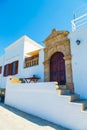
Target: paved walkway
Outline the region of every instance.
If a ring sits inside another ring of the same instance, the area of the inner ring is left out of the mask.
[[[66,129],[60,126],[54,124],[50,122],[44,120],[35,116],[30,115],[26,113],[20,111],[11,107],[5,105],[1,103],[0,104],[0,130],[69,130],[67,129]]]

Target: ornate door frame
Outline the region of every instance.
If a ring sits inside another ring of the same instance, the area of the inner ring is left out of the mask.
[[[63,53],[65,62],[66,79],[66,87],[70,89],[71,92],[74,92],[73,78],[72,75],[72,65],[71,61],[72,63],[71,59],[72,59],[70,47],[70,39],[69,41],[68,36],[69,32],[67,31],[56,31],[55,28],[52,32],[47,38],[44,42],[46,46],[44,50],[44,80],[47,82],[51,81],[50,80],[50,59],[53,54],[57,52],[59,52]]]

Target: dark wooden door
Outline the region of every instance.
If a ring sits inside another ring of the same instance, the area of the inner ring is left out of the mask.
[[[59,85],[65,85],[66,83],[65,70],[65,62],[63,58],[65,56],[60,52],[56,52],[58,53],[53,54],[50,60],[50,81],[57,81]]]

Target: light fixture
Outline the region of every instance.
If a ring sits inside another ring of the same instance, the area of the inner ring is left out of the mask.
[[[82,42],[80,40],[76,40],[77,45],[78,45]]]

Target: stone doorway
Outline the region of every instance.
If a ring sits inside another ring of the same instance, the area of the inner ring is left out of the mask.
[[[59,85],[65,85],[66,84],[66,80],[65,69],[65,60],[62,58],[64,57],[63,53],[59,52],[54,53],[51,57],[50,62],[50,81],[54,81],[58,82]]]
[[[68,36],[69,32],[67,31],[58,31],[55,29],[53,29],[50,35],[46,38],[44,42],[46,46],[44,50],[44,80],[47,82],[49,82],[50,80],[54,80],[58,77],[55,76],[55,78],[50,76],[50,73],[54,73],[51,70],[52,67],[51,66],[50,60],[55,53],[62,53],[63,57],[63,61],[65,64],[65,70],[63,79],[64,79],[64,84],[66,84],[66,88],[69,88],[71,92],[74,92],[74,88],[72,74],[72,59],[70,45],[70,39],[69,41]],[[60,80],[58,84],[61,84],[61,80]],[[62,79],[62,75],[60,78]],[[61,61],[62,63],[62,60]]]

